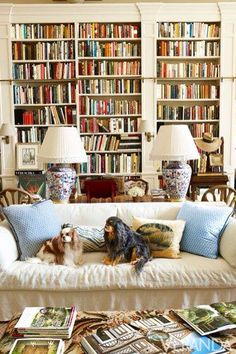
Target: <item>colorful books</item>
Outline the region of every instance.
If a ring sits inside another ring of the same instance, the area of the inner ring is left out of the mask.
[[[224,302],[216,303],[209,305],[203,305],[191,308],[175,310],[174,312],[196,330],[199,334],[204,335],[217,332],[226,330],[236,328],[236,301],[232,302]]]
[[[74,306],[70,307],[26,307],[23,312],[18,322],[16,323],[15,328],[14,336],[18,337],[49,337],[66,338],[70,338],[73,328],[76,316],[76,311]]]
[[[9,354],[22,354],[26,353],[30,354],[39,353],[62,354],[63,354],[64,350],[64,343],[61,339],[49,338],[40,339],[38,338],[33,338],[29,339],[17,339],[14,343],[12,348],[11,349]]]

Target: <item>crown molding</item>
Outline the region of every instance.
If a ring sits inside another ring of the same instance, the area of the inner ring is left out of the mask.
[[[140,21],[140,16],[139,11],[135,3],[125,4],[80,4],[68,3],[66,4],[46,4],[18,5],[13,5],[11,18],[11,22],[19,22],[23,21],[26,23],[46,21],[52,21],[52,17],[55,22],[80,21],[105,21],[109,22],[116,21]]]

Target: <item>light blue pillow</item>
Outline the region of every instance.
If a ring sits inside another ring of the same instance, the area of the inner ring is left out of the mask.
[[[11,227],[17,243],[20,256],[20,260],[25,260],[26,258],[35,256],[44,242],[49,239],[59,234],[61,229],[61,225],[54,208],[53,202],[50,200],[45,200],[47,201],[38,202],[31,205],[13,205],[3,208],[3,212]]]
[[[102,226],[84,226],[80,225],[82,226],[77,226],[76,228],[80,237],[82,238],[83,242],[83,250],[86,252],[101,252],[106,251],[106,249],[104,237],[104,227]]]
[[[181,219],[186,221],[186,224],[180,244],[180,250],[210,258],[217,258],[219,249],[219,244],[220,238],[226,226],[230,216],[232,213],[232,208],[222,206],[202,205],[201,203],[185,202],[182,206],[177,216],[177,219]]]

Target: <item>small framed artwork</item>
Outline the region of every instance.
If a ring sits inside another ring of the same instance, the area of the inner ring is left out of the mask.
[[[223,172],[223,165],[224,163],[223,154],[217,153],[212,153],[210,154],[209,155],[209,164],[213,172]]]
[[[38,160],[38,154],[40,146],[40,144],[38,143],[20,143],[16,144],[16,161],[17,169],[20,170],[38,170],[42,167]]]

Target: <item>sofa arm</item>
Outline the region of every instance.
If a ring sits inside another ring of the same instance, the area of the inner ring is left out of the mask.
[[[230,218],[230,220],[222,235],[220,243],[220,254],[231,266],[236,267],[236,219],[234,218]]]
[[[6,267],[11,263],[15,261],[18,257],[18,253],[17,246],[15,239],[8,222],[5,219],[4,221],[0,223],[0,268],[2,268]]]

